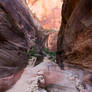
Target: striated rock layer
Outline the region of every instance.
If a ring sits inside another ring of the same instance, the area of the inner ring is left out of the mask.
[[[12,86],[21,75],[20,71],[24,71],[23,70],[26,66],[28,62],[28,55],[27,51],[30,50],[28,49],[35,45],[36,33],[38,32],[34,22],[33,18],[29,12],[28,8],[24,1],[24,0],[7,0],[0,0],[0,92],[4,92],[4,91]]]
[[[57,59],[58,63],[62,65],[63,60],[65,62],[66,62],[70,63],[91,69],[92,69],[92,0],[64,0],[64,2],[62,12],[62,23],[61,28],[59,34],[57,46],[58,46],[57,49],[58,47],[57,55]]]

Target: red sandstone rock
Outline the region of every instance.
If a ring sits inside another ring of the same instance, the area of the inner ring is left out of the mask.
[[[60,65],[63,61],[66,62],[79,65],[82,67],[88,68],[92,69],[92,35],[91,37],[92,33],[92,1],[90,0],[64,0],[64,2],[62,12],[62,22],[61,29],[60,29],[57,47],[58,50],[57,55],[57,61],[59,64]]]
[[[45,47],[47,48],[51,51],[54,52],[52,51],[57,51],[57,42],[58,36],[58,32],[53,32],[49,34],[47,40],[46,38]]]
[[[92,85],[92,74],[86,74],[85,76],[84,74],[83,81],[83,82],[89,84],[91,87]]]

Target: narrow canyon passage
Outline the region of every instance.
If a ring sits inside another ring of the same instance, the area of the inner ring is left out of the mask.
[[[34,92],[70,92],[92,92],[92,1],[90,0],[64,0],[63,2],[59,0],[51,0],[51,2],[48,0],[27,0],[27,3],[23,0],[0,0],[0,92]],[[62,12],[61,10],[62,7]]]

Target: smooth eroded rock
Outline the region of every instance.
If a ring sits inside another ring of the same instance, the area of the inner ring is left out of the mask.
[[[92,1],[90,0],[74,0],[75,4],[73,4],[73,2],[69,4],[69,0],[66,0],[65,1],[63,5],[62,16],[62,22],[63,22],[61,26],[60,32],[59,33],[58,42],[57,49],[58,47],[57,55],[57,59],[58,63],[62,65],[61,63],[64,62],[73,63],[71,64],[79,65],[83,67],[92,69]],[[70,7],[69,10],[68,12],[68,7]],[[73,0],[70,0],[71,1]]]

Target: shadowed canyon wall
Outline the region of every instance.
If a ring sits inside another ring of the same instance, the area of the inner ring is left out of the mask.
[[[6,92],[4,91],[11,87],[16,81],[20,77],[23,70],[26,66],[28,63],[28,53],[27,53],[29,49],[30,48],[34,45],[36,37],[37,37],[36,34],[38,33],[37,28],[35,25],[31,12],[29,12],[29,8],[28,7],[25,3],[24,0],[7,0],[0,0],[0,92]]]
[[[62,22],[60,30],[58,37],[58,42],[57,44],[58,48],[57,55],[57,63],[62,66],[62,63],[65,62],[72,63],[70,64],[80,65],[80,66],[92,69],[92,0],[64,0],[64,3],[62,9]]]

